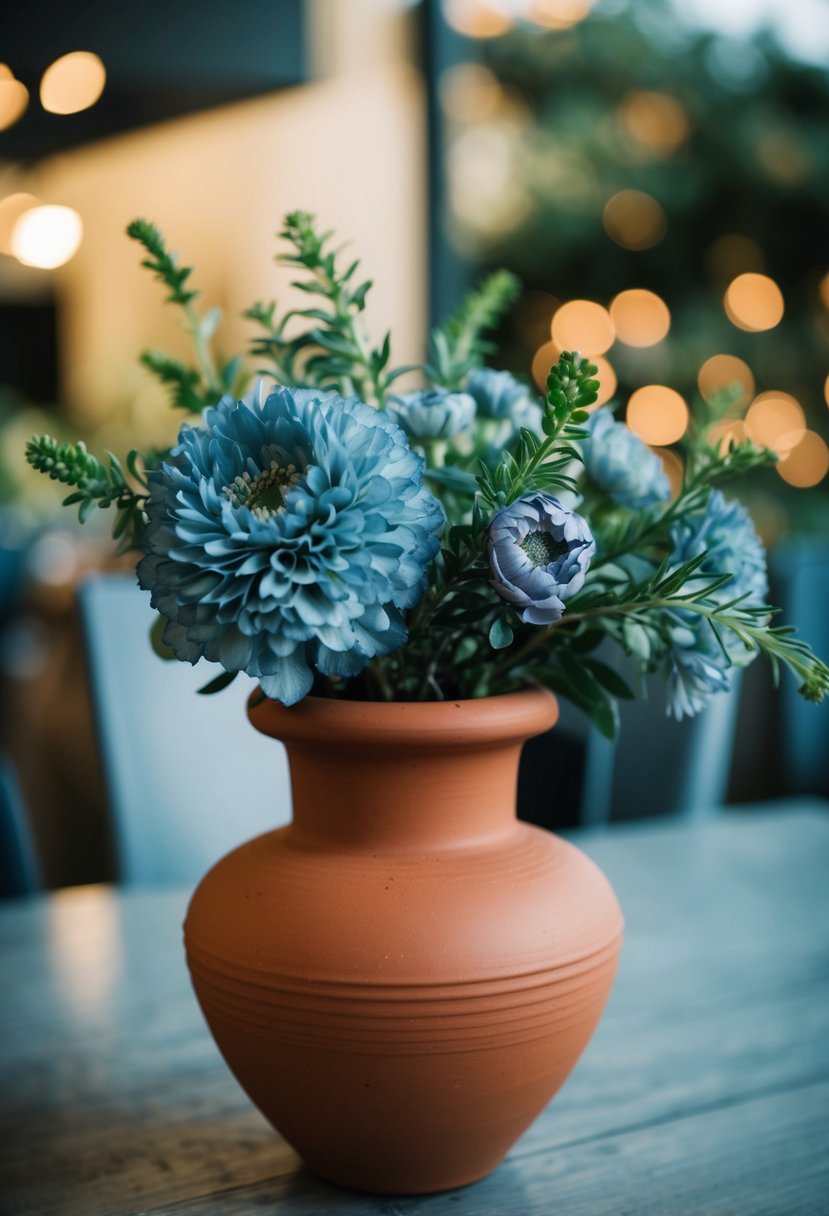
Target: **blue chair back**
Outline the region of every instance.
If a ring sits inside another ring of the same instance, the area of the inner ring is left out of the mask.
[[[256,732],[246,718],[245,701],[256,684],[241,674],[226,691],[207,697],[196,693],[219,672],[213,665],[163,661],[150,648],[149,633],[156,615],[132,576],[96,576],[81,586],[79,597],[102,765],[111,812],[120,879],[125,883],[147,885],[193,883],[227,851],[253,836],[288,822],[292,813],[287,758],[281,744]]]
[[[28,817],[13,765],[8,757],[0,752],[0,898],[14,897],[32,894],[41,889],[42,881],[38,859]]]

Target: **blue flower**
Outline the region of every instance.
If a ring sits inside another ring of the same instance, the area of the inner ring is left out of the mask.
[[[413,392],[391,397],[387,404],[387,413],[415,440],[448,438],[469,427],[474,420],[476,409],[475,400],[467,393],[435,389]]]
[[[672,564],[679,565],[706,551],[706,556],[699,570],[699,577],[729,573],[733,577],[709,597],[714,603],[724,604],[742,596],[741,607],[758,607],[765,603],[768,590],[766,555],[748,512],[740,502],[728,500],[716,489],[711,494],[704,511],[679,520],[672,528]],[[719,641],[707,619],[688,612],[674,614],[668,663],[668,713],[677,718],[697,714],[714,694],[731,688],[731,667],[748,665],[757,654],[729,629],[719,628]],[[701,585],[697,578],[691,578],[688,589]]]
[[[595,549],[595,542],[585,520],[578,514],[568,510],[553,496],[540,492],[518,500],[497,512],[491,523],[488,536],[488,549],[493,585],[499,594],[519,609],[522,620],[531,624],[548,625],[560,619],[565,609],[565,601],[582,587]]]
[[[417,603],[426,586],[426,571],[437,550],[444,515],[438,502],[421,484],[424,461],[410,450],[405,435],[386,416],[354,398],[347,400],[309,390],[279,389],[262,404],[238,402],[228,397],[204,413],[202,426],[184,426],[172,455],[151,478],[145,556],[138,565],[139,584],[152,592],[152,604],[167,620],[163,636],[178,658],[194,663],[202,657],[259,679],[265,695],[292,705],[313,686],[313,666],[327,676],[353,677],[374,657],[403,645],[407,636],[401,611]]]
[[[469,375],[466,384],[466,390],[475,400],[479,414],[486,417],[498,419],[511,418],[518,407],[523,407],[530,399],[530,393],[527,387],[518,381],[507,371],[488,368],[474,369]]]
[[[659,457],[624,425],[615,421],[609,412],[600,410],[592,414],[587,424],[592,436],[583,443],[583,458],[586,471],[591,480],[617,504],[639,510],[670,499],[670,484]]]

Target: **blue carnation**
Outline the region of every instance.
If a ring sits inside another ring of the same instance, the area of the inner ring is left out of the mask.
[[[565,601],[582,587],[595,549],[595,542],[586,522],[580,515],[565,508],[556,497],[544,493],[538,493],[518,500],[495,514],[488,533],[488,550],[492,577],[490,581],[501,596],[516,606],[523,621],[531,624],[548,625],[560,619],[565,609]]]
[[[706,557],[698,571],[701,577],[729,573],[733,577],[709,597],[715,603],[726,603],[743,596],[742,607],[758,607],[765,603],[768,590],[766,555],[747,509],[740,502],[728,500],[716,489],[711,494],[704,511],[679,520],[672,528],[672,564],[679,565],[706,551]],[[674,614],[668,663],[668,713],[677,718],[698,713],[713,694],[731,688],[731,666],[746,666],[756,655],[756,649],[750,648],[733,632],[725,628],[719,628],[719,641],[707,619],[684,611]],[[689,589],[700,584],[696,579],[691,579]]]
[[[421,485],[424,463],[409,447],[405,435],[386,416],[354,398],[347,400],[309,390],[279,389],[261,403],[244,404],[228,397],[204,413],[202,426],[185,425],[168,460],[150,478],[146,555],[138,565],[139,584],[152,592],[152,604],[167,620],[163,636],[178,658],[194,663],[203,657],[231,671],[243,670],[258,679],[265,694],[286,704],[294,704],[311,690],[314,667],[327,676],[347,678],[360,672],[375,655],[384,655],[405,643],[407,635],[401,611],[416,604],[425,589],[427,569],[436,552],[444,515],[438,501]]]
[[[474,399],[477,405],[478,412],[481,416],[498,419],[510,418],[530,400],[529,389],[506,371],[489,368],[474,369],[469,375],[466,384],[466,390]]]
[[[427,440],[450,437],[469,427],[475,418],[476,405],[474,400],[468,393],[435,389],[413,392],[391,397],[387,404],[387,413],[415,440]]]
[[[617,504],[637,510],[646,508],[670,499],[670,484],[659,457],[646,446],[643,441],[624,425],[615,421],[609,412],[600,410],[592,414],[586,425],[592,436],[583,443],[583,459],[586,471],[591,480]]]

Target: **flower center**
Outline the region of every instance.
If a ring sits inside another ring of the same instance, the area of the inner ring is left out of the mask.
[[[518,546],[526,553],[533,567],[545,567],[560,557],[566,555],[569,550],[569,544],[563,540],[556,540],[549,532],[541,530],[528,532]]]
[[[272,460],[268,468],[253,476],[247,471],[233,479],[232,483],[221,488],[233,507],[247,507],[258,520],[265,521],[283,509],[285,493],[301,479],[301,473],[292,464],[282,468],[277,460]]]

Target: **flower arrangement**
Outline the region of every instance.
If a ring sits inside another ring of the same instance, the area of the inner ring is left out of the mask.
[[[245,315],[257,329],[247,356],[218,361],[212,345],[220,314],[198,312],[189,277],[154,226],[139,219],[127,231],[145,249],[144,265],[162,280],[195,342],[192,367],[150,351],[141,360],[170,390],[173,405],[188,415],[173,449],[97,459],[81,444],[59,444],[47,436],[32,438],[26,453],[31,465],[72,488],[64,503],[78,505],[82,521],[95,507],[115,509],[114,535],[123,547],[141,550],[136,572],[160,616],[153,643],[167,657],[218,664],[223,671],[201,691],[216,692],[243,671],[259,680],[262,695],[291,706],[307,695],[379,700],[474,698],[541,684],[578,704],[609,737],[615,732],[617,700],[634,694],[599,646],[610,641],[642,671],[665,675],[668,714],[694,715],[760,652],[795,672],[803,696],[819,702],[829,687],[829,669],[768,607],[765,553],[747,511],[718,487],[775,457],[747,442],[716,447],[705,436],[730,403],[702,404],[684,446],[684,481],[674,496],[659,458],[605,407],[597,409],[596,367],[576,352],[564,352],[550,371],[544,400],[508,373],[483,365],[493,350],[485,338],[517,293],[517,282],[505,271],[489,276],[432,336],[424,365],[392,368],[390,334],[374,347],[362,319],[369,288],[306,212],[288,214],[281,236],[310,306],[279,313],[275,304],[255,304]],[[398,379],[417,375],[421,386],[401,393]]]

